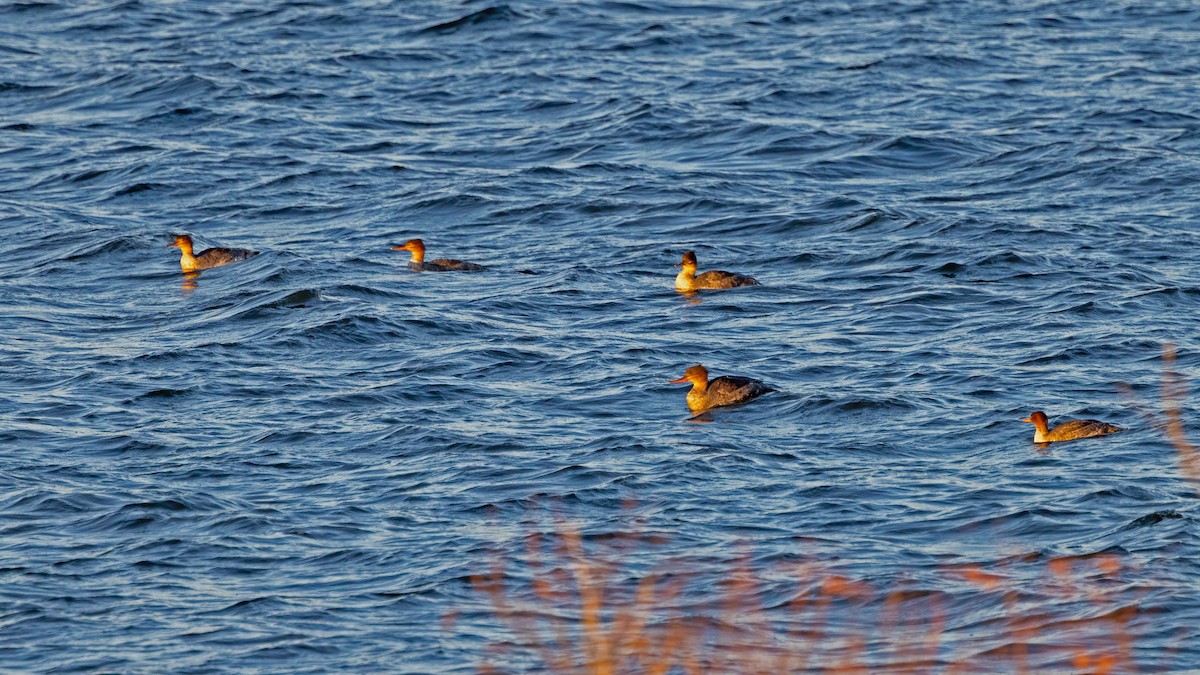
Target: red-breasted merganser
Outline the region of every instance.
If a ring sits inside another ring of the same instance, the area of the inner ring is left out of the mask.
[[[247,249],[229,248],[209,248],[197,254],[193,254],[193,241],[189,235],[177,235],[173,243],[167,244],[167,247],[178,247],[181,251],[180,265],[183,272],[192,272],[222,266],[258,255],[258,253]]]
[[[706,367],[698,364],[688,368],[683,376],[669,383],[692,383],[692,389],[688,392],[686,400],[689,408],[694,411],[705,410],[713,407],[739,404],[775,390],[760,381],[745,377],[735,376],[722,376],[709,381]]]
[[[1074,420],[1066,422],[1049,431],[1048,424],[1048,419],[1045,413],[1041,411],[1036,411],[1020,421],[1031,423],[1035,425],[1034,443],[1046,443],[1072,440],[1105,435],[1111,433],[1122,431],[1120,427],[1096,420]]]
[[[399,246],[393,246],[391,250],[402,250],[412,252],[409,267],[417,271],[435,271],[439,272],[450,271],[481,271],[486,270],[483,266],[473,263],[452,259],[438,259],[431,262],[425,262],[425,245],[421,239],[412,239]]]
[[[716,270],[708,271],[696,276],[697,260],[694,251],[688,251],[683,254],[681,262],[674,266],[682,268],[675,280],[675,290],[683,292],[689,292],[702,289],[725,289],[744,286],[762,285],[752,277]]]

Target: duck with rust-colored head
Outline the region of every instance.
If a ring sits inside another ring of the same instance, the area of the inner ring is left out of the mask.
[[[1036,411],[1020,421],[1035,425],[1034,443],[1051,443],[1100,436],[1120,431],[1120,427],[1096,420],[1072,420],[1059,425],[1053,429],[1049,429],[1048,419],[1045,413],[1041,411]]]
[[[176,236],[173,242],[166,247],[178,247],[181,251],[180,265],[183,272],[188,273],[222,266],[258,255],[258,253],[247,249],[231,248],[208,248],[197,254],[193,253],[193,242],[191,236],[185,234]]]
[[[729,272],[717,270],[710,270],[698,275],[696,273],[698,265],[696,256],[693,251],[688,251],[683,254],[681,262],[674,266],[682,268],[675,280],[675,290],[682,292],[690,292],[703,289],[726,289],[736,287],[762,285],[752,277]]]
[[[409,266],[416,271],[433,271],[437,272],[454,271],[482,271],[486,269],[482,266],[477,264],[454,259],[437,259],[430,262],[425,262],[425,245],[421,239],[412,239],[399,246],[393,246],[392,250],[410,251],[411,255]]]
[[[693,411],[700,411],[715,407],[744,403],[775,390],[758,380],[737,376],[721,376],[709,381],[707,368],[698,364],[688,368],[683,376],[669,383],[692,383],[692,388],[686,396],[687,406]]]

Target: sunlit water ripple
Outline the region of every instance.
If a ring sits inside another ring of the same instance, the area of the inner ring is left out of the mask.
[[[1194,324],[1200,304],[1199,8],[1191,2],[939,2],[462,2],[129,2],[11,2],[0,9],[0,564],[0,669],[47,671],[471,671],[509,632],[468,581],[500,554],[521,557],[524,534],[550,505],[596,536],[640,527],[664,534],[660,555],[707,556],[729,567],[748,549],[754,570],[809,555],[857,579],[933,578],[944,566],[1114,552],[1137,576],[1124,600],[1141,607],[1135,658],[1151,671],[1200,664],[1200,559],[1194,491],[1179,477],[1172,449],[1113,385],[1128,381],[1146,406],[1157,405],[1162,342],[1179,343],[1181,372],[1200,375]],[[757,376],[781,390],[749,405],[689,423],[681,386],[664,384],[698,361],[714,372]],[[1056,417],[1096,417],[1132,428],[1119,436],[1038,450],[1021,418],[1037,407]],[[944,638],[964,656],[1004,645],[1003,631],[979,629],[1003,609],[963,589]],[[687,298],[672,291],[673,263],[689,248],[709,267],[755,275],[764,286]],[[264,254],[186,281],[167,242],[176,231]],[[413,274],[387,246],[420,235],[434,257],[459,257],[491,266],[481,274]],[[1055,614],[1054,598],[1029,596],[1027,612]],[[1186,403],[1184,421],[1200,428],[1196,405]]]

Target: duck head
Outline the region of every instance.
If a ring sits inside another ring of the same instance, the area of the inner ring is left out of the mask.
[[[1038,431],[1045,433],[1048,428],[1048,419],[1045,413],[1041,411],[1034,411],[1028,417],[1021,420],[1023,422],[1032,423]]]
[[[398,246],[393,246],[391,250],[398,250],[409,251],[412,255],[411,262],[418,263],[423,262],[425,251],[425,245],[421,239],[410,239],[403,244]]]
[[[695,387],[702,389],[707,388],[708,378],[708,370],[703,366],[698,364],[688,368],[685,372],[683,376],[675,380],[670,381],[670,383],[690,383]]]
[[[693,251],[688,251],[683,254],[681,261],[674,266],[677,267],[681,267],[686,270],[690,269],[694,272],[698,265],[696,256]]]

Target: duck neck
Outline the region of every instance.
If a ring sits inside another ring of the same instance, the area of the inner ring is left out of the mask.
[[[684,265],[676,277],[675,284],[677,290],[692,290],[694,287],[694,277],[697,267],[690,265]]]
[[[412,249],[411,252],[411,258],[410,262],[414,264],[422,264],[424,260],[425,254],[423,249]]]
[[[1049,430],[1047,421],[1042,419],[1035,419],[1033,423],[1035,427],[1035,431],[1034,442],[1044,442]]]
[[[179,244],[181,255],[180,263],[183,271],[188,272],[195,271],[197,265],[197,261],[193,253],[193,248],[192,243],[184,242]]]
[[[707,381],[698,381],[692,380],[693,387],[688,393],[686,399],[689,409],[695,411],[707,408],[706,390],[708,385]]]

